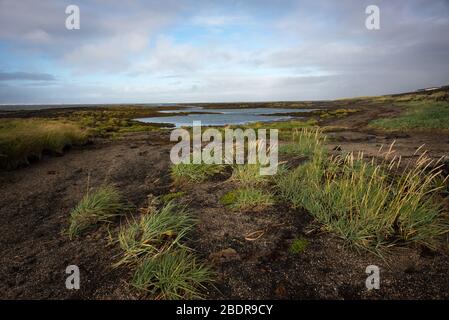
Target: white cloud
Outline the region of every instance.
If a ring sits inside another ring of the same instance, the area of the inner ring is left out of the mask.
[[[9,56],[17,52],[29,70],[5,69],[14,63],[4,60],[1,70],[10,74],[16,72],[53,73],[61,86],[59,93],[51,87],[44,89],[10,85],[9,80],[2,81],[1,97],[11,99],[16,95],[17,99],[64,101],[64,97],[86,101],[93,99],[99,102],[128,101],[133,102],[231,100],[320,99],[356,95],[364,95],[407,90],[449,82],[449,6],[447,0],[422,1],[418,0],[378,1],[381,11],[381,31],[369,32],[364,26],[365,6],[371,0],[359,0],[332,2],[322,0],[275,3],[268,1],[197,2],[169,0],[163,1],[132,1],[125,4],[118,0],[81,2],[81,29],[76,31],[65,30],[65,7],[70,0],[50,0],[39,2],[32,0],[0,0],[0,40],[7,45],[0,53]],[[39,70],[41,65],[53,70]]]
[[[84,44],[70,52],[64,55],[64,61],[78,72],[84,73],[87,72],[100,71],[113,72],[126,70],[132,59],[133,55],[141,53],[148,46],[148,40],[146,36],[142,34],[130,34],[126,35],[122,35],[107,39],[100,42],[95,42]]]
[[[233,25],[245,23],[249,20],[247,16],[235,15],[199,15],[192,18],[192,23],[195,25],[213,27],[220,27],[229,25]]]
[[[41,43],[39,44],[46,43],[50,43],[51,41],[52,40],[50,35],[45,31],[41,29],[37,29],[26,33],[23,35],[23,39],[34,43]]]
[[[188,43],[180,43],[167,36],[158,36],[155,40],[152,47],[145,51],[145,55],[136,63],[131,68],[130,74],[136,75],[151,74],[161,76],[184,76],[197,72],[227,69],[232,68],[248,59],[248,53],[243,51],[222,46],[209,45],[205,44],[201,45],[195,45]]]

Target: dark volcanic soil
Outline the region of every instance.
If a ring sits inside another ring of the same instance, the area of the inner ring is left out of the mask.
[[[306,212],[290,210],[286,207],[279,207],[261,212],[245,213],[231,212],[218,203],[220,196],[236,186],[207,183],[190,195],[191,203],[201,222],[198,227],[195,248],[204,255],[209,254],[209,260],[216,265],[219,276],[217,291],[212,291],[208,298],[221,299],[436,299],[449,298],[448,288],[449,280],[446,276],[449,259],[447,252],[430,252],[422,248],[402,248],[393,252],[384,260],[374,255],[362,252],[358,253],[344,246],[341,240],[323,231],[319,227]],[[368,291],[365,286],[366,275],[365,270],[368,265],[377,265],[381,271],[381,290]],[[288,249],[294,238],[307,238],[309,245],[303,253],[294,254]],[[261,237],[256,240],[246,238],[257,230],[263,232]]]
[[[169,148],[165,143],[170,140],[158,134],[136,134],[122,141],[102,143],[98,142],[91,146],[68,151],[63,157],[49,157],[28,167],[0,174],[0,231],[1,237],[0,278],[0,298],[127,298],[124,282],[129,279],[128,270],[110,268],[111,264],[115,262],[119,253],[115,244],[111,244],[108,238],[108,229],[104,226],[72,241],[64,233],[68,226],[68,216],[70,211],[82,197],[88,186],[96,187],[106,182],[115,184],[124,193],[128,200],[137,206],[144,206],[147,194],[158,192],[153,183],[167,171]],[[65,268],[71,264],[79,265],[81,277],[81,290],[70,291],[65,288]],[[110,229],[113,235],[119,222]]]
[[[88,186],[96,187],[106,182],[115,184],[136,207],[143,207],[149,193],[158,195],[176,190],[170,185],[168,174],[170,148],[168,134],[152,132],[140,134],[131,134],[117,141],[96,141],[93,145],[70,150],[62,157],[47,157],[28,167],[0,173],[0,299],[30,299],[131,299],[137,297],[127,284],[132,270],[111,268],[120,253],[117,244],[110,241],[110,235],[116,236],[120,222],[96,227],[74,240],[69,240],[66,234],[69,212],[82,197]],[[306,212],[291,209],[282,205],[261,212],[243,213],[230,211],[220,204],[219,199],[223,194],[237,186],[224,179],[184,188],[188,194],[186,200],[199,222],[189,244],[214,266],[218,276],[215,288],[211,288],[206,297],[214,299],[264,299],[268,298],[291,299],[348,299],[449,298],[449,279],[446,274],[449,264],[448,249],[433,252],[419,247],[398,248],[384,260],[369,253],[357,252],[344,246],[341,240],[323,231]],[[360,107],[365,110],[342,119],[330,120],[325,124],[336,128],[329,131],[331,149],[337,146],[344,151],[361,150],[374,155],[382,144],[387,145],[395,141],[399,154],[410,157],[423,142],[436,158],[449,152],[449,135],[438,133],[388,134],[366,129],[367,120],[386,114],[398,113],[394,108],[369,109]],[[365,288],[365,268],[373,263],[381,268],[381,290],[369,291]],[[79,265],[81,273],[81,289],[72,291],[65,288],[65,268],[71,264]],[[288,250],[291,243],[297,237],[306,238],[310,244],[302,254],[294,254]],[[252,234],[260,235],[256,240],[250,238]]]

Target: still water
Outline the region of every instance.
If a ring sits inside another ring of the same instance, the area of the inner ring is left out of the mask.
[[[176,127],[185,126],[191,126],[193,121],[201,121],[202,126],[214,126],[231,125],[244,124],[258,122],[265,122],[289,120],[291,116],[281,114],[286,114],[296,112],[307,112],[314,111],[310,109],[270,108],[258,108],[236,109],[204,109],[200,107],[188,107],[176,110],[170,110],[158,111],[161,113],[176,113],[189,112],[189,115],[184,114],[180,115],[155,117],[141,118],[135,119],[139,121],[149,123],[166,123],[175,125]],[[208,112],[206,114],[200,112]]]

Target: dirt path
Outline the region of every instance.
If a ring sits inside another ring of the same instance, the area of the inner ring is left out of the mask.
[[[338,127],[343,127],[353,131],[362,130],[366,130],[370,122],[375,119],[395,116],[401,113],[404,110],[399,107],[387,104],[388,105],[374,105],[356,104],[342,105],[337,102],[330,102],[330,104],[325,106],[326,108],[333,109],[348,108],[352,109],[352,108],[360,110],[359,112],[353,113],[345,117],[339,118],[331,118],[327,120],[322,122],[322,125],[328,125]]]
[[[342,118],[334,118],[322,122],[321,126],[330,126],[326,133],[328,136],[328,144],[331,150],[336,148],[344,152],[357,152],[362,151],[369,157],[378,155],[379,148],[383,147],[384,150],[394,143],[394,150],[405,159],[413,157],[417,148],[423,145],[422,150],[427,150],[432,158],[438,158],[449,155],[449,132],[409,132],[405,133],[395,132],[386,132],[368,127],[368,125],[372,120],[380,118],[387,118],[399,115],[403,110],[397,106],[389,105],[380,105],[376,106],[366,105],[343,106],[361,109],[361,111]],[[336,108],[341,107],[334,101],[332,108]]]

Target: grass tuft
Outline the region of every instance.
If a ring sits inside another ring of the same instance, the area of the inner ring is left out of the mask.
[[[220,173],[224,170],[224,165],[212,164],[185,164],[181,163],[170,166],[171,176],[175,184],[196,183],[202,182]]]
[[[396,157],[378,164],[364,161],[362,153],[357,156],[352,154],[331,158],[323,158],[318,152],[308,162],[298,167],[288,175],[282,175],[277,179],[278,195],[288,201],[295,207],[302,207],[308,211],[330,231],[335,233],[356,247],[366,249],[378,253],[390,246],[406,242],[418,243],[432,248],[435,247],[440,237],[449,231],[449,223],[435,197],[439,190],[435,186],[435,181],[441,174],[440,167],[423,154],[413,165],[409,165],[403,172],[399,172],[400,158]]]
[[[292,136],[292,140],[290,143],[284,144],[279,147],[279,153],[284,154],[291,156],[301,156],[310,158],[321,159],[325,157],[326,153],[325,145],[326,138],[321,129],[307,129],[295,130]]]
[[[138,267],[132,280],[132,285],[140,290],[147,292],[156,299],[166,299],[170,300],[189,299],[197,299],[203,297],[200,290],[205,288],[206,283],[213,281],[212,277],[213,273],[206,265],[199,263],[193,254],[184,249],[178,249],[171,251],[167,251],[158,256],[145,259]]]
[[[96,224],[99,222],[110,222],[115,217],[123,214],[130,209],[130,205],[124,202],[120,193],[117,189],[111,186],[104,186],[95,191],[87,193],[72,211],[70,214],[70,224],[68,232],[69,236],[71,239],[79,234],[91,226]]]
[[[134,264],[148,256],[155,256],[173,247],[182,247],[181,240],[193,228],[194,220],[186,209],[177,205],[173,200],[166,204],[159,210],[149,206],[150,210],[141,216],[139,220],[134,220],[125,227],[121,228],[118,239],[120,246],[124,252],[124,258],[116,265],[127,264]]]
[[[272,194],[258,189],[252,188],[243,188],[235,190],[226,193],[219,201],[224,205],[230,208],[235,210],[246,211],[253,211],[262,210],[274,204],[274,200]]]
[[[229,180],[241,186],[246,187],[251,187],[262,186],[266,184],[269,180],[269,176],[260,174],[260,168],[261,168],[260,164],[244,164],[240,165],[233,165],[233,172]]]
[[[182,191],[177,191],[179,192],[174,192],[163,195],[160,197],[160,201],[164,204],[166,204],[174,200],[177,200],[185,196],[186,193]]]
[[[145,295],[149,295],[154,299],[193,299],[202,298],[201,292],[205,287],[206,283],[212,282],[213,273],[208,267],[198,261],[195,255],[182,242],[194,225],[195,221],[185,207],[177,205],[173,199],[158,209],[159,202],[157,198],[149,196],[148,206],[142,212],[140,220],[134,220],[126,226],[121,228],[118,239],[120,246],[123,250],[124,256],[115,266],[126,264],[136,269],[131,284]]]

